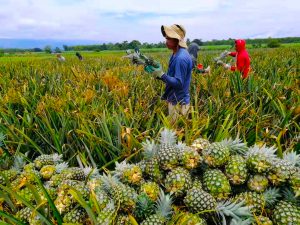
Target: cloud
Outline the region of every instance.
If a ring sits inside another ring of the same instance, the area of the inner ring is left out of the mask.
[[[158,0],[146,1],[129,0],[125,1],[119,0],[42,0],[0,0],[0,20],[1,24],[0,37],[25,38],[79,39],[102,40],[109,42],[116,42],[138,40],[145,42],[154,42],[163,41],[160,31],[160,25],[177,23],[182,24],[186,27],[188,39],[200,38],[204,40],[233,38],[238,37],[246,38],[258,35],[269,34],[279,36],[299,36],[300,32],[295,25],[300,23],[299,15],[300,3],[296,0],[258,0],[246,1],[230,0],[226,1],[216,0],[191,0],[187,2],[175,0]]]

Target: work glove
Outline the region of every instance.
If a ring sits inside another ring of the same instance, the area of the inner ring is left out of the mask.
[[[227,57],[230,52],[226,50],[224,51],[220,54],[220,57],[221,59],[226,57],[226,55]]]
[[[153,74],[155,77],[160,78],[161,78],[164,73],[162,69],[162,67],[160,63],[158,63],[158,67],[155,67],[151,65],[149,65],[145,67],[145,71],[147,71],[149,73]]]

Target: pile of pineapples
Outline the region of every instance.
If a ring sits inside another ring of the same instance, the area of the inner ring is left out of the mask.
[[[293,152],[284,153],[283,158],[277,158],[275,147],[257,146],[248,147],[238,139],[227,139],[220,142],[209,143],[206,139],[197,139],[189,146],[178,141],[175,132],[168,129],[163,129],[158,140],[146,140],[143,144],[143,155],[137,163],[129,163],[125,161],[116,164],[114,171],[107,171],[101,174],[94,168],[70,167],[63,161],[61,156],[56,154],[39,156],[31,163],[25,163],[17,157],[14,165],[11,169],[0,171],[0,187],[1,192],[0,201],[2,220],[7,221],[7,217],[2,215],[9,214],[26,224],[43,224],[43,217],[48,217],[55,225],[58,219],[54,215],[57,211],[64,224],[134,225],[138,224],[145,225],[184,225],[227,224],[234,225],[261,224],[300,225],[300,156]],[[53,201],[54,206],[46,208],[42,213],[39,209],[49,201],[48,197]],[[7,191],[12,189],[14,194]]]

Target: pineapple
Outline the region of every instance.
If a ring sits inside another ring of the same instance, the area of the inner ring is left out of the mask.
[[[126,161],[124,161],[120,163],[116,162],[115,173],[120,179],[121,181],[127,184],[136,185],[140,184],[142,180],[142,171],[140,167],[134,164],[127,164]]]
[[[47,165],[43,166],[40,170],[41,177],[46,180],[49,180],[54,174],[61,173],[61,171],[67,168],[68,166],[68,164],[66,163],[59,163],[61,164],[53,165]]]
[[[131,221],[130,220],[128,215],[124,214],[118,214],[116,218],[116,220],[115,224],[120,225],[132,225]]]
[[[202,159],[198,152],[195,150],[187,146],[183,143],[179,142],[177,146],[177,147],[179,150],[179,156],[181,163],[183,167],[190,170],[195,168],[199,166],[202,160]]]
[[[255,174],[255,175],[250,176],[249,180],[247,182],[248,188],[252,191],[254,191],[260,193],[264,191],[268,186],[268,178],[263,175],[259,174]]]
[[[293,174],[290,178],[289,182],[291,187],[292,188],[295,195],[295,197],[299,197],[300,195],[300,168],[297,168],[297,172]]]
[[[144,162],[144,171],[146,175],[155,181],[159,182],[161,181],[163,177],[163,173],[161,171],[159,167],[159,160],[157,154],[157,147],[153,140],[151,143],[149,140],[146,140],[146,141],[142,143],[144,151],[143,153],[145,161]]]
[[[110,201],[106,206],[98,215],[96,219],[97,220],[97,224],[106,225],[112,225],[114,220],[116,216],[116,211],[115,206],[113,201]]]
[[[159,186],[157,183],[148,181],[148,182],[143,183],[140,188],[140,192],[143,193],[145,193],[152,201],[156,201],[158,199],[160,191],[160,187]]]
[[[175,224],[176,225],[207,225],[206,221],[198,215],[197,214],[193,214],[188,212],[184,213],[178,218],[178,219]]]
[[[187,190],[191,188],[192,183],[192,179],[190,174],[189,171],[183,168],[179,167],[176,168],[172,170],[166,175],[165,184],[166,191],[172,194],[174,194],[175,197],[183,196]]]
[[[203,177],[203,188],[208,192],[214,197],[219,200],[226,199],[227,199],[231,192],[231,187],[226,177],[220,170],[216,169],[209,169],[205,171]]]
[[[234,155],[230,156],[229,160],[226,166],[225,167],[225,174],[227,178],[228,178],[230,183],[234,185],[238,185],[242,184],[246,182],[248,176],[248,172],[246,162],[244,158],[240,155]]]
[[[18,171],[14,169],[8,169],[10,170],[6,170],[0,171],[0,184],[5,185],[6,185],[7,181],[9,183],[17,177],[18,173]]]
[[[104,209],[111,200],[112,200],[105,191],[100,188],[96,188],[94,192],[96,200],[97,200],[97,203],[100,210]]]
[[[279,201],[276,205],[274,211],[273,209],[272,219],[275,224],[282,224],[295,225],[299,225],[300,223],[300,208],[295,206],[291,203],[284,201]]]
[[[120,182],[117,178],[118,177],[113,177],[105,175],[104,174],[101,178],[103,182],[103,188],[110,196],[114,201],[117,206],[120,210],[125,212],[129,212],[133,211],[136,205],[137,195],[137,194],[134,189]]]
[[[215,209],[217,204],[216,199],[210,194],[198,187],[194,187],[187,191],[187,195],[185,196],[184,201],[185,205],[188,207],[189,211],[193,212],[194,213],[198,213],[204,211],[210,211]]]
[[[86,175],[83,169],[78,167],[70,167],[66,168],[61,171],[61,175],[63,176],[65,180],[73,180],[84,181],[86,179]]]
[[[67,213],[65,215],[63,218],[63,222],[66,223],[74,223],[78,224],[79,223],[83,223],[85,219],[85,218],[87,215],[86,211],[82,208],[76,208]]]
[[[277,200],[280,196],[279,189],[274,188],[270,188],[265,191],[266,192],[261,193],[246,191],[248,192],[243,192],[239,194],[234,197],[234,200],[239,202],[244,201],[247,206],[251,207],[251,210],[254,214],[259,215],[267,208],[269,208],[273,206],[277,201]]]
[[[300,155],[298,155],[294,152],[287,152],[289,153],[284,152],[283,157],[283,159],[275,159],[272,164],[270,171],[268,174],[268,178],[273,185],[280,185],[286,181],[291,177],[297,172],[296,165],[299,164],[300,160]]]
[[[257,173],[261,173],[268,172],[272,166],[272,162],[274,162],[276,158],[275,151],[277,150],[273,147],[267,147],[264,145],[260,147],[258,145],[254,145],[254,146],[250,148],[248,152],[245,153],[245,157],[247,162],[248,169],[249,169],[253,172]]]
[[[201,153],[201,152],[203,149],[208,147],[209,144],[210,146],[210,142],[206,139],[202,138],[198,138],[194,140],[190,147],[195,150],[199,153]]]
[[[35,166],[37,169],[41,169],[43,166],[48,165],[53,165],[57,164],[62,163],[62,155],[58,155],[56,152],[55,154],[47,155],[41,155],[39,156],[33,161]]]
[[[21,209],[15,214],[17,215],[15,215],[17,219],[21,220],[23,222],[28,222],[30,217],[31,217],[32,213],[32,210],[28,207],[26,207]]]
[[[260,215],[256,217],[255,218],[254,216],[255,220],[256,223],[252,225],[273,225],[273,223],[270,218]]]
[[[242,218],[246,217],[251,218],[252,215],[249,209],[250,208],[246,206],[245,207],[243,202],[236,203],[232,201],[218,202],[216,200],[213,196],[199,188],[193,188],[188,191],[188,192],[185,198],[184,197],[184,202],[185,204],[191,212],[198,213],[205,213],[216,212],[223,220],[223,224],[226,224],[226,220],[225,216],[232,217],[238,220],[238,221],[242,221]],[[240,224],[242,223],[238,223],[236,224]]]
[[[239,154],[246,152],[247,148],[245,144],[241,142],[241,140],[237,138],[234,140],[230,139],[224,139],[223,141],[219,142],[215,142],[209,145],[207,146],[209,147],[204,148],[202,152],[204,160],[209,166],[214,167],[219,167],[224,165],[228,162],[230,155],[230,154],[241,153]]]
[[[135,207],[134,214],[135,218],[139,221],[142,221],[151,215],[155,213],[155,201],[154,201],[151,199],[149,197],[146,193],[142,193],[138,196],[137,200],[136,209]]]
[[[176,146],[176,133],[171,130],[165,128],[161,133],[160,142],[160,144],[157,152],[158,160],[159,158],[160,167],[165,170],[169,170],[175,168],[178,164],[178,150]]]
[[[156,209],[156,213],[151,215],[144,220],[143,221],[141,224],[142,225],[164,225],[170,218],[173,212],[172,209],[171,204],[172,206],[172,199],[169,195],[165,195],[165,193],[161,190],[159,198],[157,204]]]

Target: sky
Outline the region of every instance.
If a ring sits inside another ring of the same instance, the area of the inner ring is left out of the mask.
[[[205,41],[214,39],[243,38],[300,37],[300,0],[294,0],[207,0],[92,0],[0,0],[0,38],[33,39],[82,40],[93,40],[101,42],[111,43],[136,40],[141,42],[156,43],[164,40],[160,31],[161,25],[182,24],[187,31],[186,38],[192,40],[197,38]]]

